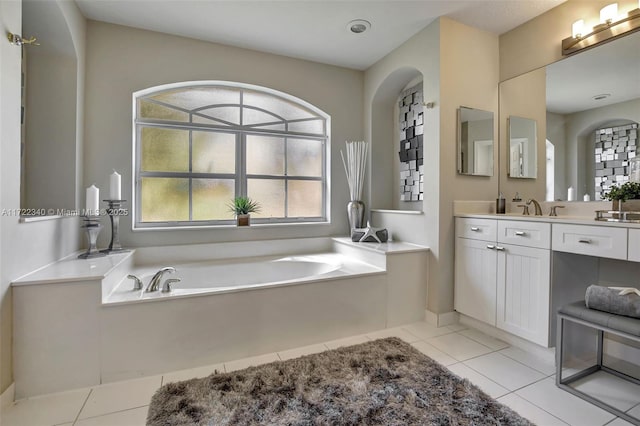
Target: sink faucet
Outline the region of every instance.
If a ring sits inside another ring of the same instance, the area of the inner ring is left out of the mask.
[[[534,199],[530,199],[526,201],[526,204],[527,206],[531,204],[532,203],[534,204],[535,214],[537,216],[542,216],[542,210],[540,205],[539,202]]]
[[[176,271],[177,270],[173,267],[163,267],[157,272],[155,274],[152,278],[147,287],[145,291],[148,292],[153,292],[158,290],[159,289],[159,285],[163,275],[167,272],[172,273]]]

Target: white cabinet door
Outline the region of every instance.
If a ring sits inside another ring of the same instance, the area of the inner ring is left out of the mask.
[[[500,244],[497,249],[498,256],[497,263],[497,327],[518,336],[547,347],[549,346],[550,275],[550,250],[526,247],[507,244]]]
[[[496,322],[496,277],[497,253],[495,249],[495,242],[490,242],[457,237],[456,241],[454,306],[457,311],[466,315],[495,326]]]

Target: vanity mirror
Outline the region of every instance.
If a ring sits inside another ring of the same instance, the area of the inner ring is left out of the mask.
[[[537,160],[536,147],[536,121],[531,119],[513,116],[509,116],[508,121],[509,157],[509,177],[514,178],[536,178],[537,174],[536,169]]]
[[[77,156],[76,152],[77,130],[77,79],[78,61],[73,39],[63,12],[57,2],[47,2],[32,0],[23,0],[23,35],[36,36],[39,46],[23,46],[22,101],[23,105],[21,145],[21,156],[20,207],[23,212],[34,211],[38,216],[43,212],[49,214],[59,214],[59,209],[72,210],[76,208]]]
[[[576,188],[578,200],[599,200],[612,184],[626,182],[629,178],[629,160],[635,156],[638,142],[638,125],[640,118],[640,33],[636,32],[550,65],[546,67],[547,147],[547,170],[551,175],[547,190],[547,200],[567,199],[567,188]]]
[[[494,162],[493,163],[494,136],[493,131],[494,125],[493,116],[493,112],[478,109],[463,107],[458,108],[458,139],[457,143],[458,147],[458,174],[481,176],[493,176]]]

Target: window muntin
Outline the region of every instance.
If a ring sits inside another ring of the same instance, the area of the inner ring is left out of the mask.
[[[134,196],[135,228],[145,228],[218,225],[234,223],[227,205],[235,195],[246,195],[259,201],[262,207],[261,212],[252,214],[254,223],[270,223],[325,222],[328,217],[328,200],[327,177],[329,142],[329,117],[309,104],[281,93],[248,85],[215,82],[163,86],[134,93],[135,128],[134,165],[136,173]]]

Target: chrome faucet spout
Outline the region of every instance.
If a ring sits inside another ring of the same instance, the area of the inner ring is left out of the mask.
[[[538,216],[542,216],[542,210],[540,205],[538,201],[534,199],[530,199],[526,201],[526,204],[527,206],[531,204],[532,202],[534,205],[535,215]]]
[[[159,290],[159,285],[164,274],[165,273],[173,273],[177,270],[173,267],[162,267],[159,271],[155,273],[148,285],[145,291],[148,292],[153,292]]]

